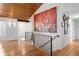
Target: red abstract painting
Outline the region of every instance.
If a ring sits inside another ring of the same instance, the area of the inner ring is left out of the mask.
[[[55,7],[50,9],[35,15],[34,16],[34,29],[35,31],[44,32],[49,32],[56,33],[57,31],[57,27],[56,14],[57,11],[55,10],[58,8]]]

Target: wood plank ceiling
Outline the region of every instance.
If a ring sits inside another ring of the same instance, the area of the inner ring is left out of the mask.
[[[0,17],[4,17],[15,18],[19,20],[20,22],[20,20],[22,21],[26,21],[30,18],[28,17],[31,17],[34,12],[43,4],[41,3],[0,3]]]

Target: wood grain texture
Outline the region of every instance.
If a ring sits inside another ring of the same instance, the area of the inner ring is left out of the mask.
[[[67,46],[61,50],[58,50],[54,52],[53,53],[54,56],[79,56],[79,40],[76,40],[74,41]]]
[[[24,21],[28,20],[29,17],[33,15],[32,14],[41,6],[41,3],[0,3],[0,17],[6,17],[19,19],[24,20],[26,20]]]
[[[32,44],[28,42],[25,43],[24,41],[20,40],[19,41],[15,40],[12,40],[8,41],[0,41],[0,56],[50,56],[50,53],[47,52],[39,48],[34,47],[33,44]],[[72,43],[61,50],[58,50],[53,52],[53,56],[79,56],[79,40],[76,40],[72,42]]]
[[[35,47],[30,43],[26,42],[25,44],[25,42],[21,40],[20,41],[14,40],[10,40],[12,41],[0,41],[0,57],[1,55],[4,56],[46,56],[50,55],[46,53],[48,52],[46,52],[41,49]]]

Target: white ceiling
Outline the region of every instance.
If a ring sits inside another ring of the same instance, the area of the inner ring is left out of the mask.
[[[69,3],[71,4],[67,4],[67,8],[68,6],[70,10],[65,12],[67,16],[68,15],[71,19],[75,20],[79,19],[79,3]]]

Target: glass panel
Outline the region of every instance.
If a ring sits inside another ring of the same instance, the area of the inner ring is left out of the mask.
[[[50,37],[39,34],[35,34],[35,46],[42,49],[42,50],[46,50],[45,51],[50,53],[48,53],[50,56],[51,48],[51,41],[48,40],[51,40]],[[45,43],[49,41],[49,43],[45,44]],[[41,45],[46,44],[43,46]],[[40,47],[41,46],[43,47]]]

